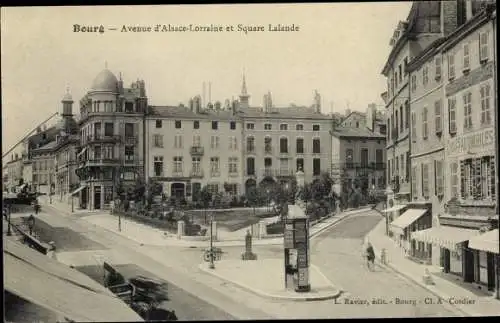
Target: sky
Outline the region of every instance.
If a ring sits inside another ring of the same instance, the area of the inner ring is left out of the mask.
[[[270,90],[274,106],[301,105],[312,105],[315,89],[321,94],[323,113],[343,112],[347,109],[365,111],[369,103],[383,104],[380,94],[385,90],[386,82],[381,72],[390,50],[389,41],[399,21],[407,18],[412,2],[368,2],[358,3],[199,5],[48,7],[1,7],[2,149],[5,152],[50,115],[62,109],[61,100],[68,88],[75,101],[73,112],[79,113],[79,100],[89,89],[96,75],[107,66],[117,77],[121,72],[125,86],[138,79],[145,81],[149,105],[171,105],[186,104],[191,97],[203,94],[203,82],[211,82],[211,101],[235,98],[241,92],[242,75],[245,74],[251,106],[261,106],[264,94]],[[222,26],[223,32],[154,32],[154,25],[183,25]],[[299,31],[279,32],[268,31],[269,24],[296,25]],[[74,32],[74,24],[82,26],[104,26],[105,32]],[[122,32],[123,27],[152,26],[153,32]],[[238,32],[239,24],[246,26],[264,26],[265,32]],[[50,126],[58,121],[57,117],[46,124]],[[226,31],[226,27],[232,25],[235,31]],[[118,28],[114,32],[107,28]]]

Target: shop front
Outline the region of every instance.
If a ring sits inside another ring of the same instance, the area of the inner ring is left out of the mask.
[[[431,249],[423,243],[417,243],[411,239],[411,234],[416,231],[425,229],[431,227],[432,221],[431,211],[425,208],[419,209],[409,208],[400,216],[391,222],[389,230],[390,230],[398,243],[406,252],[408,256],[414,260],[422,260],[426,261],[431,255]]]
[[[407,208],[406,209],[407,205],[405,204],[401,204],[403,205],[396,205],[383,210],[382,214],[383,212],[386,219],[386,234],[392,237],[394,236],[393,231],[389,229],[389,223],[391,223],[396,219],[403,213],[405,212]]]
[[[421,243],[425,243],[438,246],[440,247],[440,265],[443,269],[443,272],[457,275],[461,277],[466,281],[472,281],[474,276],[474,255],[467,245],[469,239],[479,234],[478,230],[473,230],[459,227],[445,226],[438,226],[412,233],[412,239]]]
[[[474,256],[476,260],[475,263],[475,268],[474,283],[480,286],[484,286],[490,291],[494,291],[496,280],[496,275],[495,256],[498,256],[499,252],[499,234],[498,229],[494,229],[481,234],[470,239],[469,244],[469,248],[473,250]]]

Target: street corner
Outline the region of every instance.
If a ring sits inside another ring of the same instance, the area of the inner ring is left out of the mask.
[[[237,286],[258,296],[269,299],[283,301],[320,301],[338,298],[342,293],[331,281],[326,278],[316,266],[312,265],[309,270],[311,289],[310,291],[301,293],[285,288],[284,283],[284,264],[282,259],[264,259],[262,260],[226,260],[216,261],[213,269],[210,269],[208,263],[203,263],[199,265],[200,270],[206,273]]]

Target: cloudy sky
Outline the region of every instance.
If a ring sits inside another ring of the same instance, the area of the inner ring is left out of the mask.
[[[380,73],[389,51],[389,40],[399,20],[406,20],[412,2],[375,2],[371,3],[271,4],[243,5],[135,6],[1,8],[2,118],[2,147],[4,152],[55,111],[61,111],[60,101],[68,85],[75,101],[74,112],[79,113],[78,101],[89,88],[95,76],[106,66],[118,76],[121,71],[126,86],[138,78],[145,80],[150,105],[177,105],[202,92],[203,81],[212,83],[212,100],[224,100],[240,93],[243,72],[245,73],[251,104],[261,106],[264,93],[271,91],[274,105],[279,106],[291,104],[308,105],[312,103],[314,89],[318,90],[322,97],[323,112],[344,111],[349,106],[353,110],[364,110],[371,101],[382,105],[380,94],[385,88],[385,79]],[[201,25],[234,26],[234,31],[212,32],[147,33],[119,32],[124,26],[154,26],[158,24],[185,25]],[[267,32],[269,24],[296,25],[300,30],[293,32]],[[73,32],[75,23],[84,26],[105,26],[105,33]],[[246,26],[265,26],[266,32],[237,32],[238,24]],[[113,27],[119,29],[115,31],[106,30]]]

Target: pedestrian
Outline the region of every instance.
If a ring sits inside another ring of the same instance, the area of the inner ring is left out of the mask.
[[[32,214],[28,217],[28,221],[29,235],[31,236],[33,233],[33,231],[35,220],[34,216]]]
[[[365,255],[367,260],[367,265],[370,270],[373,270],[374,265],[375,255],[374,249],[371,243],[369,242],[368,242]]]

